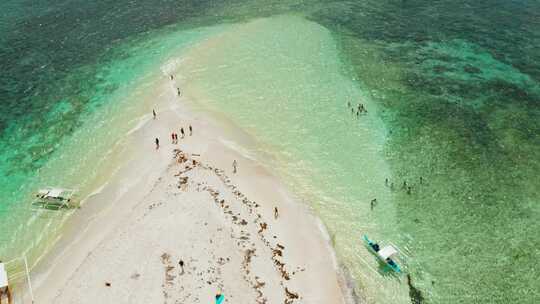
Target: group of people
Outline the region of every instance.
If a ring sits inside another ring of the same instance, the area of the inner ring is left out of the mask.
[[[407,194],[412,194],[412,186],[407,183],[407,181],[403,181],[403,183],[401,187],[401,189],[406,191]],[[389,183],[389,181],[387,177],[385,180],[385,185],[389,187],[392,191],[395,188],[394,183]],[[420,177],[419,179],[419,183],[421,186],[424,182],[424,181],[423,177]]]
[[[172,144],[178,144],[178,134],[174,132],[171,133]],[[183,127],[180,128],[181,137],[182,139],[185,137],[185,133]],[[192,136],[193,130],[191,125],[190,124],[188,128],[189,132],[189,136]]]
[[[407,183],[407,181],[403,181],[403,183],[401,189],[405,191],[409,195],[411,195],[413,190],[412,186]],[[392,191],[393,190],[395,189],[394,182],[390,183],[388,178],[386,178],[385,181],[385,186],[389,187]],[[370,205],[372,211],[377,204],[378,203],[376,198],[375,198],[371,200]],[[423,177],[420,177],[419,179],[419,183],[421,186],[424,182],[424,181]]]
[[[179,87],[176,87],[177,96],[180,96],[181,95],[181,91]],[[169,75],[170,80],[173,81],[174,79],[174,75],[170,74],[172,75]]]
[[[360,114],[367,114],[368,112],[364,105],[361,103],[359,103],[356,109],[356,114],[357,118]],[[350,108],[353,115],[355,114],[355,109],[349,101],[347,104],[348,108]]]
[[[171,133],[172,144],[178,144],[178,134],[174,132]],[[155,140],[155,144],[156,150],[158,150],[160,146],[160,143],[159,138],[156,137]],[[186,135],[183,127],[181,127],[180,130],[181,138],[183,139]],[[193,127],[190,125],[188,126],[189,136],[192,136],[193,132]],[[152,109],[153,119],[155,119],[157,118],[157,114],[154,108],[153,111]]]

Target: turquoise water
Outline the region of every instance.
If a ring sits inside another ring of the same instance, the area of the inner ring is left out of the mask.
[[[37,216],[30,228],[24,225],[35,215],[25,208],[30,193],[43,184],[68,185],[90,193],[103,182],[109,169],[102,165],[111,147],[121,147],[121,136],[138,122],[131,119],[145,111],[136,102],[159,72],[159,66],[180,50],[190,51],[190,46],[222,33],[226,38],[214,49],[201,49],[187,66],[206,66],[208,73],[186,73],[193,94],[202,104],[226,116],[259,139],[259,148],[272,154],[276,161],[268,161],[306,202],[311,204],[331,231],[341,263],[355,276],[357,290],[374,303],[409,302],[406,281],[380,272],[369,255],[365,255],[359,239],[363,232],[395,243],[407,255],[405,266],[426,303],[535,303],[540,301],[537,260],[540,256],[539,163],[540,40],[539,7],[536,1],[364,1],[149,1],[144,4],[110,0],[102,3],[37,1],[30,6],[18,1],[2,1],[0,23],[0,100],[3,106],[0,121],[0,257],[13,257],[33,247],[34,256],[43,250],[47,240],[38,241],[36,232],[45,227],[55,231],[64,218]],[[361,101],[368,107],[369,114],[355,119],[346,106]],[[234,23],[283,14],[263,22],[229,26]],[[410,194],[400,188],[404,180],[413,187]],[[369,200],[377,197],[378,205],[371,212]],[[385,185],[385,178],[396,185],[394,190]],[[199,29],[224,23],[228,26]]]

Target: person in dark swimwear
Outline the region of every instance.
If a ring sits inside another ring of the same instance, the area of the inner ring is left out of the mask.
[[[375,197],[373,200],[371,200],[370,206],[371,204],[371,209],[372,211],[377,203],[377,199]]]
[[[190,134],[188,135],[192,136],[193,130],[192,131],[192,127],[193,126],[189,125],[189,130]]]
[[[157,138],[155,138],[156,150],[159,149],[159,139]]]
[[[181,271],[180,275],[183,275],[184,273],[184,262],[185,261],[181,260],[179,262],[180,269],[181,267]]]
[[[184,130],[182,127],[180,130],[182,137],[183,139],[185,136]]]
[[[152,111],[153,115],[153,119],[157,119],[156,118],[157,115],[154,109]]]

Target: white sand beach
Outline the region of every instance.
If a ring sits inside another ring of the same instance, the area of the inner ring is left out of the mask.
[[[225,295],[225,303],[346,303],[347,294],[327,237],[322,226],[306,205],[293,197],[280,181],[251,156],[230,147],[235,146],[249,146],[251,139],[240,131],[188,108],[189,98],[176,96],[176,81],[164,76],[159,85],[148,92],[148,114],[144,124],[129,135],[125,164],[99,193],[86,200],[67,225],[65,232],[53,249],[32,272],[36,303],[213,303],[217,293]],[[172,144],[170,135],[173,131],[179,134],[179,144]],[[154,137],[160,138],[160,148],[155,150]],[[238,161],[238,172],[233,174],[232,163]],[[157,118],[152,120],[151,109],[156,108]],[[184,128],[186,138],[181,138],[180,127]],[[188,125],[193,126],[193,136],[189,134]]]

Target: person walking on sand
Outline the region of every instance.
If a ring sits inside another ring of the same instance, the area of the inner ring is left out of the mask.
[[[182,127],[180,131],[182,136],[181,138],[183,139],[185,136],[184,130]]]
[[[180,88],[177,88],[177,96],[181,96],[181,93]]]
[[[171,73],[170,78],[170,80],[174,80],[174,77]]]
[[[174,133],[175,139],[175,144],[178,144],[178,134],[176,133]]]
[[[279,215],[278,208],[276,207],[274,207],[274,218],[277,219]]]
[[[156,150],[160,149],[159,148],[159,139],[157,138],[155,138]]]
[[[189,132],[190,134],[188,135],[192,136],[192,132],[194,131],[192,131],[192,127],[193,126],[189,125]]]
[[[154,109],[152,111],[153,115],[153,119],[157,119],[156,118],[157,115]]]
[[[172,144],[175,144],[175,134],[173,131],[171,134]]]
[[[232,165],[233,167],[233,173],[236,174],[237,172],[237,162],[238,161],[234,160]]]
[[[180,275],[183,275],[184,273],[184,262],[185,261],[181,260],[179,262],[180,269],[181,267],[181,271]]]

